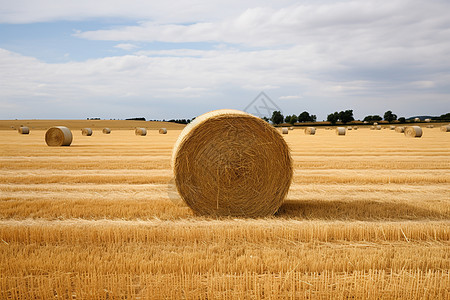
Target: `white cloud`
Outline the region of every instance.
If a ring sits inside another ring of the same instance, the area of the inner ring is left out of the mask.
[[[302,96],[296,95],[289,95],[285,96],[281,96],[277,99],[282,100],[295,100],[303,98]]]
[[[139,46],[133,44],[127,43],[120,43],[122,44],[118,44],[113,47],[124,50],[129,51],[139,48]]]

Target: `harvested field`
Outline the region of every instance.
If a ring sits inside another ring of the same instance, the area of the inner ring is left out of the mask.
[[[165,299],[265,299],[288,298],[339,299],[358,298],[449,299],[450,292],[450,135],[437,128],[424,128],[421,139],[411,139],[390,130],[370,131],[366,126],[338,137],[333,130],[317,129],[315,136],[305,135],[302,129],[283,136],[290,147],[294,165],[294,179],[285,202],[275,216],[267,218],[210,218],[197,216],[177,197],[170,164],[172,148],[182,128],[175,124],[145,122],[150,129],[145,137],[133,135],[137,123],[117,123],[86,120],[72,127],[73,141],[70,147],[48,147],[45,142],[45,129],[55,125],[71,126],[68,122],[58,121],[53,124],[4,121],[5,130],[0,130],[0,278],[0,299],[39,298],[113,299],[118,298]],[[105,126],[113,129],[110,134],[95,134],[90,138],[83,138],[79,128],[88,127],[100,133]],[[19,135],[10,127],[20,123],[35,128],[27,135]],[[162,136],[156,129],[167,127],[168,133]]]

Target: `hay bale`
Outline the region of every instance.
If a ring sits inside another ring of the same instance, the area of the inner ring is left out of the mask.
[[[434,128],[434,125],[430,124],[425,127],[427,128]]]
[[[358,127],[357,126],[353,126],[353,130],[358,130]]]
[[[92,136],[92,132],[93,133],[91,128],[83,128],[82,130],[81,128],[82,135],[85,136]]]
[[[378,125],[376,126],[375,127],[376,130],[380,130],[383,128],[379,125]]]
[[[179,136],[172,153],[172,165],[177,189],[181,197],[190,208],[200,215],[255,217],[273,215],[282,204],[290,186],[293,173],[292,159],[287,145],[279,132],[265,121],[259,118],[238,110],[217,110],[205,114],[198,117],[186,127]]]
[[[350,130],[352,130],[352,128],[353,127],[349,126],[345,129]]]
[[[317,128],[311,127],[306,127],[304,131],[306,135],[315,135],[316,129]]]
[[[135,131],[135,135],[142,136],[146,136],[147,132],[147,129],[145,128],[136,128]]]
[[[45,136],[45,140],[48,146],[70,146],[71,143],[73,138],[70,129],[66,127],[62,126],[56,126],[48,129]]]
[[[160,128],[159,130],[159,134],[167,134],[167,129],[165,128]]]
[[[374,122],[373,125],[376,126],[379,124],[376,122]]]
[[[111,129],[109,128],[103,128],[102,133],[105,134],[110,134],[111,133]]]
[[[414,122],[420,122],[421,121],[420,118],[416,118],[415,117]]]
[[[395,131],[399,133],[404,133],[405,127],[399,126],[401,127],[397,127],[396,126]]]
[[[291,126],[290,128],[289,126],[289,130],[294,130],[294,127]]]
[[[396,128],[396,126],[392,126],[392,124],[389,128],[391,129],[389,130],[395,130]]]
[[[422,130],[420,126],[409,126],[411,127],[406,127],[404,131],[405,136],[410,137],[416,137],[420,138],[422,135]]]
[[[443,125],[445,126],[441,126],[440,130],[443,132],[450,132],[450,125]]]
[[[424,121],[428,123],[431,122],[431,119],[429,118],[425,119]]]
[[[288,134],[288,128],[287,127],[283,127],[282,130],[282,134]]]
[[[22,126],[20,128],[19,126],[18,133],[21,134],[29,134],[30,131],[29,128],[30,127]]]
[[[375,130],[375,126],[371,126],[370,129],[371,130]]]
[[[344,127],[337,127],[336,130],[336,134],[339,135],[345,135],[346,133],[346,128]]]

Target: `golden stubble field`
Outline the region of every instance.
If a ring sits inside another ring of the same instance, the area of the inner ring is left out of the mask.
[[[147,136],[135,136],[131,123],[116,124],[110,136],[101,133],[102,123],[96,127],[80,121],[73,129],[74,141],[70,147],[47,147],[44,140],[45,130],[38,129],[60,124],[40,124],[27,135],[20,135],[2,123],[5,130],[0,130],[0,299],[7,299],[233,299],[257,299],[300,298],[323,299],[363,298],[448,299],[450,292],[450,133],[440,132],[438,128],[424,128],[424,136],[418,140],[390,130],[372,131],[366,128],[350,131],[344,136],[336,136],[333,130],[318,129],[315,136],[305,136],[303,130],[297,129],[284,136],[292,151],[295,170],[294,179],[286,202],[274,217],[259,219],[211,219],[195,216],[180,200],[174,191],[170,161],[172,147],[182,127],[173,123],[173,128],[157,123],[150,125]],[[93,136],[81,136],[81,127],[93,127]],[[168,135],[157,134],[158,127],[169,127]],[[122,126],[128,130],[116,130]]]

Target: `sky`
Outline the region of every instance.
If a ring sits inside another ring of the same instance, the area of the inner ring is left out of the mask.
[[[440,115],[450,111],[450,0],[333,1],[327,0],[302,1],[276,0],[272,1],[202,0],[182,1],[88,0],[0,0],[0,119],[80,119],[99,117],[103,119],[120,119],[138,117],[153,119],[191,118],[212,110],[226,108],[243,110],[263,92],[286,116],[307,111],[323,121],[331,112],[352,109],[357,120],[373,114],[382,115],[389,109],[399,116]]]

